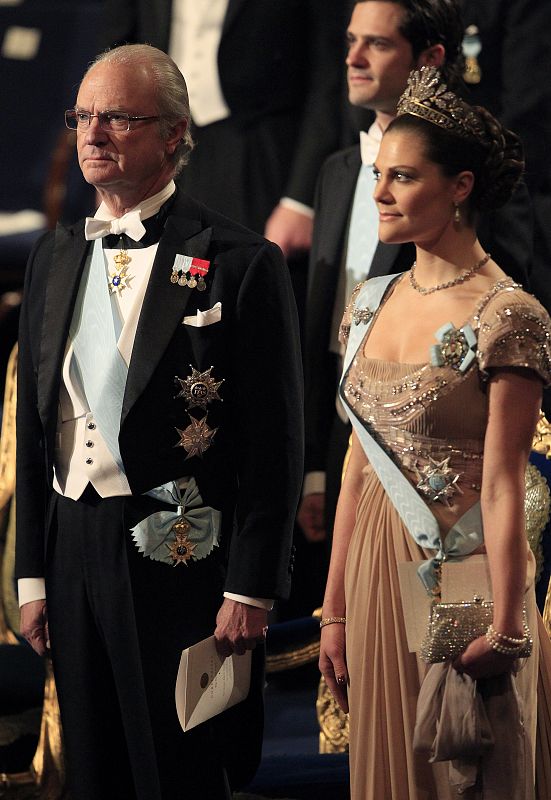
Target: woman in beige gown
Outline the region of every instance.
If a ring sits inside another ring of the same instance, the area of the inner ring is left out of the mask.
[[[505,203],[522,174],[520,143],[482,109],[471,109],[440,84],[437,71],[425,69],[413,74],[399,106],[399,115],[385,133],[375,167],[378,184],[374,195],[380,211],[380,239],[389,242],[415,241],[418,256],[410,272],[391,279],[373,279],[355,289],[340,329],[344,345],[349,342],[340,394],[356,430],[339,500],[323,614],[320,668],[341,706],[350,712],[351,793],[353,800],[448,800],[459,797],[485,800],[551,798],[551,645],[535,607],[532,560],[524,529],[524,475],[544,385],[551,381],[551,322],[540,304],[505,275],[480,246],[475,231],[477,211]],[[408,647],[398,564],[435,558],[436,552],[415,541],[362,446],[362,430],[368,431],[434,514],[445,552],[446,535],[463,515],[481,501],[483,539],[462,555],[487,553],[494,603],[493,625],[498,638],[479,637],[455,660],[453,675],[476,680],[480,695],[487,700],[495,744],[469,761],[473,780],[461,784],[462,761],[429,763],[429,753],[413,750],[418,698],[428,667]],[[534,643],[531,657],[520,661],[507,649],[523,638],[523,601]],[[505,704],[495,712],[496,697]]]

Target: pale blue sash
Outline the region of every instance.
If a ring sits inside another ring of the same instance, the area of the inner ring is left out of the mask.
[[[362,164],[357,180],[349,227],[346,260],[346,298],[350,296],[355,286],[369,274],[374,254],[378,244],[378,210],[373,197],[375,186],[375,180],[372,165]]]
[[[434,558],[421,564],[418,573],[429,593],[437,584],[435,569],[443,560],[465,557],[483,543],[483,534],[480,501],[473,505],[454,525],[442,541],[438,522],[424,501],[390,456],[377,442],[368,429],[368,423],[358,418],[345,400],[344,387],[347,372],[352,361],[362,344],[374,316],[370,316],[368,320],[357,323],[352,319],[348,344],[344,361],[344,369],[339,391],[344,407],[367,457],[407,529],[419,546],[437,551]],[[374,278],[368,281],[358,294],[355,304],[355,309],[368,309],[375,313],[389,284],[397,276],[393,275]]]
[[[70,328],[70,336],[74,349],[74,365],[78,373],[86,399],[103,438],[120,470],[124,472],[118,441],[123,400],[128,371],[128,367],[118,349],[117,344],[123,324],[115,298],[109,293],[102,239],[97,239],[94,243],[90,260],[86,266],[81,281]]]

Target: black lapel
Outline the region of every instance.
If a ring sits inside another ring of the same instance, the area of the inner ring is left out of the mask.
[[[45,428],[50,414],[57,413],[57,405],[62,363],[75,301],[85,261],[88,244],[83,235],[83,222],[69,228],[59,225],[56,230],[53,256],[47,283],[41,341],[38,382],[38,409]]]
[[[334,265],[338,259],[342,258],[345,235],[348,228],[349,217],[353,204],[356,186],[361,165],[360,149],[358,145],[346,153],[344,160],[344,168],[337,173],[334,187],[328,187],[328,191],[333,195],[335,202],[330,203],[331,214],[327,222],[328,227],[327,238],[334,250],[329,256],[329,261]]]
[[[212,228],[206,227],[197,219],[189,219],[172,215],[167,221],[156,255],[138,324],[130,362],[121,419],[121,427],[131,408],[145,388],[183,317],[186,305],[194,290],[171,283],[170,278],[177,253],[204,259],[208,252],[212,234]]]
[[[316,251],[317,262],[309,277],[309,291],[318,291],[323,283],[332,285],[336,282],[343,257],[344,245],[348,228],[348,219],[352,205],[361,164],[359,146],[344,153],[342,159],[331,164],[331,171],[324,180],[323,187],[324,209],[320,215],[318,232],[319,242]],[[332,304],[332,296],[324,291],[322,299]]]
[[[398,270],[396,263],[403,244],[389,244],[379,241],[373,257],[369,273],[369,277],[374,277],[378,276],[389,275]]]
[[[223,24],[222,35],[226,34],[231,26],[234,22],[242,8],[248,0],[229,0],[225,18]]]

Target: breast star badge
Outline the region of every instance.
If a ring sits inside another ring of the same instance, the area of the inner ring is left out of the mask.
[[[184,398],[188,403],[187,408],[191,409],[195,407],[206,409],[207,404],[215,400],[223,400],[219,397],[218,390],[224,381],[224,379],[217,381],[211,376],[212,366],[204,372],[200,372],[190,364],[193,373],[184,380],[175,375],[175,383],[180,385],[181,389],[175,399]]]
[[[212,443],[212,440],[218,429],[209,427],[207,423],[207,418],[206,414],[200,421],[189,414],[191,424],[184,430],[176,428],[181,440],[175,446],[184,448],[188,454],[186,460],[195,456],[202,457]]]
[[[166,545],[169,550],[175,566],[181,563],[186,564],[192,557],[196,544],[192,543],[188,535],[191,528],[190,523],[182,517],[173,525],[171,529],[175,535],[175,540]]]
[[[459,329],[455,328],[452,323],[447,323],[436,332],[435,336],[441,344],[431,346],[431,363],[435,366],[450,366],[454,369],[464,373],[474,361],[476,357],[477,339],[473,328],[468,324]]]
[[[450,456],[439,462],[434,459],[429,457],[429,463],[420,470],[415,468],[416,473],[419,480],[416,488],[426,496],[430,502],[441,502],[450,507],[450,499],[456,492],[464,494],[458,484],[460,474],[453,471],[449,466]]]

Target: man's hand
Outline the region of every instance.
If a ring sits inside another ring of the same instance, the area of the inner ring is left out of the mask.
[[[217,650],[220,656],[227,657],[234,653],[241,656],[249,649],[254,649],[258,641],[264,639],[267,631],[267,610],[225,598],[217,615],[215,635]]]
[[[50,647],[46,604],[46,600],[36,600],[24,604],[20,610],[20,630],[21,634],[29,643],[39,656],[44,656]]]
[[[300,504],[297,515],[297,520],[307,541],[313,543],[322,541],[326,539],[327,534],[324,521],[325,497],[325,493],[313,493],[304,496]]]
[[[310,249],[312,241],[313,229],[313,220],[307,215],[285,207],[280,204],[273,211],[266,223],[264,235],[267,239],[277,244],[281,249],[286,259]]]

